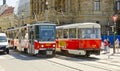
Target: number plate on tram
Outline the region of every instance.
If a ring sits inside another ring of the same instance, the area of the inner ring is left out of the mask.
[[[47,56],[48,55],[52,55],[54,53],[51,51],[46,51]]]
[[[83,50],[79,50],[79,54],[81,55],[85,55],[86,53],[87,52]]]

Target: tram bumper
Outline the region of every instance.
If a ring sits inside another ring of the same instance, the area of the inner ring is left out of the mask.
[[[100,54],[100,49],[86,49],[86,53],[89,54],[101,55]]]
[[[48,55],[55,55],[55,48],[40,48],[39,50],[39,54]]]

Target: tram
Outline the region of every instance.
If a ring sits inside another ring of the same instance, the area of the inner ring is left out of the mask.
[[[101,28],[99,24],[95,23],[74,23],[76,24],[72,24],[59,26],[56,27],[57,31],[56,48],[56,52],[61,52],[67,54],[79,55],[83,55],[88,57],[92,54],[99,55],[100,53],[101,41],[102,43],[101,38],[101,33],[100,28]]]
[[[42,22],[40,22],[35,24],[29,25],[28,25],[16,28],[10,29],[9,28],[6,32],[10,40],[10,42],[11,46],[15,46],[13,47],[19,51],[23,51],[30,54],[37,55],[37,54],[50,55],[54,56],[55,54],[56,40],[55,42],[56,38],[56,25],[52,23]]]

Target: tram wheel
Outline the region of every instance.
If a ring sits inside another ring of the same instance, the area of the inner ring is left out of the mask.
[[[24,53],[27,53],[27,48],[24,48]]]
[[[86,53],[85,57],[89,57],[90,55],[90,53]]]
[[[17,46],[14,46],[15,51],[17,48]]]
[[[69,54],[67,50],[61,50],[61,51],[63,54],[64,55],[68,56]]]

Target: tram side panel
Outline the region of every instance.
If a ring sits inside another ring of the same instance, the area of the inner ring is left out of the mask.
[[[74,24],[59,26],[57,28],[57,35],[58,39],[56,41],[57,44],[56,51],[63,52],[71,54],[80,55],[90,56],[92,54],[99,55],[100,53],[101,42],[100,33],[100,25],[95,23],[77,23],[79,24]]]
[[[72,39],[62,39],[64,40],[59,40],[55,41],[57,42],[57,49],[56,47],[57,51],[62,52],[66,51],[70,54],[81,55],[85,55],[86,53],[99,55],[100,54],[101,40],[86,40]]]
[[[98,55],[100,54],[101,40],[99,39],[95,40],[95,39],[88,40],[90,39],[86,40],[88,39],[84,40],[79,40],[79,50],[85,50],[87,52],[85,53]]]

